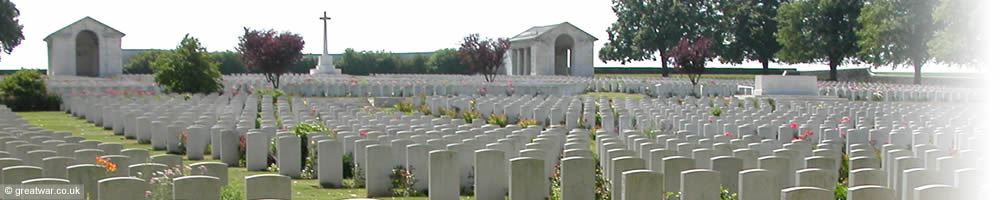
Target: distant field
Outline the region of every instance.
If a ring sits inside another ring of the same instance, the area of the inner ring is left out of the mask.
[[[747,79],[754,78],[755,74],[703,74],[702,78],[727,79]],[[595,77],[661,77],[661,74],[595,74]],[[669,77],[683,78],[687,78],[686,74],[671,73]]]

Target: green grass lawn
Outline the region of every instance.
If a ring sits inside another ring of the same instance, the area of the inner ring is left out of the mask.
[[[84,120],[62,112],[21,112],[17,114],[34,125],[48,130],[59,131],[67,131],[71,132],[75,135],[81,136],[87,139],[103,141],[104,142],[114,142],[123,144],[124,148],[136,148],[149,150],[151,155],[165,154],[165,151],[156,151],[152,150],[152,146],[148,144],[138,144],[136,140],[126,139],[122,136],[118,135],[114,135],[111,131],[96,126]],[[365,192],[363,188],[326,189],[319,187],[318,180],[293,179],[292,188],[292,195],[293,199],[336,199],[359,198],[365,197]],[[272,173],[274,172],[254,171],[247,171],[246,168],[234,167],[229,167],[229,187],[238,188],[241,193],[245,176],[259,174]],[[427,199],[427,197],[388,197],[378,199],[391,199],[414,200]],[[199,162],[208,162],[212,161],[219,162],[219,160],[200,160],[194,161],[185,159],[183,163],[188,164]],[[464,196],[460,199],[474,199],[470,196]],[[206,158],[211,158],[211,156],[206,156]]]

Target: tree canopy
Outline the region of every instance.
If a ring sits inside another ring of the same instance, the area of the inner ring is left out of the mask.
[[[952,65],[963,65],[968,66],[975,65],[981,62],[980,54],[976,51],[982,49],[984,41],[984,36],[980,34],[982,14],[983,15],[982,0],[938,0],[939,4],[934,10],[932,15],[935,23],[940,29],[934,33],[933,37],[929,42],[929,50],[936,62]]]
[[[725,43],[720,54],[720,62],[740,64],[746,61],[755,61],[760,63],[766,75],[770,62],[776,61],[775,54],[781,49],[781,45],[778,41],[775,34],[778,30],[777,11],[784,0],[726,0],[721,2],[720,9],[723,15],[721,28],[723,33],[721,41]]]
[[[845,62],[854,58],[858,49],[857,42],[858,38],[855,32],[860,26],[857,20],[864,3],[860,0],[800,0],[787,2],[778,9],[778,18],[779,28],[777,34],[777,41],[784,47],[776,53],[779,60],[789,63],[806,63],[825,62],[830,66],[830,80],[837,80],[836,68]]]
[[[928,43],[931,39],[936,27],[932,16],[932,12],[937,0],[868,0],[858,19],[861,27],[857,33],[859,39],[858,44],[860,49],[858,53],[859,59],[876,67],[889,66],[895,68],[899,66],[910,66],[914,68],[914,84],[921,84],[921,68],[930,58]]]
[[[291,65],[302,58],[302,50],[304,46],[304,41],[302,37],[297,34],[286,32],[279,33],[273,30],[251,30],[248,28],[244,28],[244,35],[239,38],[239,43],[237,50],[240,54],[243,62],[250,70],[260,72],[264,74],[268,82],[272,84],[273,88],[278,88],[280,84],[280,78],[281,74],[286,73]]]
[[[18,46],[23,39],[24,41],[24,36],[22,32],[23,26],[19,22],[18,17],[20,13],[15,4],[8,0],[0,0],[0,46],[4,53],[10,54],[16,46]]]
[[[669,49],[675,46],[681,37],[695,38],[708,37],[718,39],[721,32],[719,27],[721,16],[717,9],[718,3],[714,0],[687,0],[669,1],[647,0],[613,0],[612,9],[618,18],[607,30],[610,40],[599,50],[599,57],[603,62],[612,61],[618,61],[623,64],[630,62],[655,59],[657,53],[663,69],[661,74],[665,77],[669,75],[668,68],[667,54]]]
[[[186,35],[176,49],[163,53],[153,62],[154,78],[157,83],[169,92],[180,93],[207,93],[219,91],[222,87],[222,78],[218,68],[218,63],[214,61],[201,45],[198,39]]]
[[[463,42],[458,51],[462,58],[461,63],[470,66],[471,72],[476,72],[483,75],[487,82],[494,82],[498,70],[503,67],[505,59],[505,55],[511,44],[508,39],[501,38],[495,39],[485,38],[481,38],[479,34],[471,34],[463,39]]]

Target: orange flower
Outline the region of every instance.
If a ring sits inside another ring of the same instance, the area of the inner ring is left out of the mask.
[[[96,160],[96,164],[101,165],[109,172],[113,172],[114,171],[117,169],[117,165],[112,162],[108,159],[104,158],[102,158],[99,156],[95,156]]]

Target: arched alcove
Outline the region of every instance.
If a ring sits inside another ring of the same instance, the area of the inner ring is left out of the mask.
[[[100,75],[99,62],[99,44],[97,35],[93,32],[88,30],[85,30],[78,33],[76,39],[75,53],[76,55],[76,76],[85,76],[96,77]]]
[[[573,65],[573,54],[572,50],[574,45],[574,41],[572,37],[566,34],[561,34],[556,38],[554,46],[554,57],[555,61],[554,70],[554,75],[569,75],[571,71],[570,69]]]

